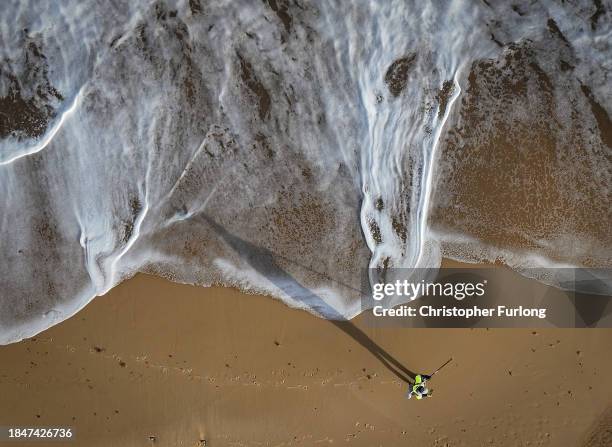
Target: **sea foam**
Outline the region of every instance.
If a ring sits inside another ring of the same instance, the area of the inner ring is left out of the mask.
[[[34,334],[74,314],[88,302],[139,271],[199,285],[224,284],[271,295],[326,318],[350,318],[359,313],[363,271],[378,275],[390,268],[438,267],[442,256],[471,261],[502,261],[517,269],[544,265],[611,266],[610,203],[611,168],[609,115],[612,104],[610,81],[610,10],[585,1],[577,5],[520,1],[500,5],[462,0],[443,2],[331,2],[239,1],[115,2],[65,1],[47,3],[12,0],[3,3],[0,85],[0,249],[0,343],[10,343]],[[541,207],[551,213],[532,223]],[[543,175],[531,174],[529,166],[538,166]],[[540,185],[530,194],[528,179]]]

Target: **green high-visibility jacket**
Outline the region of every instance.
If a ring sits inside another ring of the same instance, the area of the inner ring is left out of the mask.
[[[421,375],[417,375],[415,378],[415,382],[413,385],[412,390],[415,396],[418,400],[422,399],[424,397],[418,392],[418,388],[422,385],[423,385],[424,381]]]

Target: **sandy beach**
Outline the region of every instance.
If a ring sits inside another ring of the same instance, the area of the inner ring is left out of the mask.
[[[608,355],[612,330],[427,329],[369,328],[358,317],[353,323],[412,372],[430,372],[452,356],[455,360],[433,379],[434,398],[422,401],[405,399],[406,385],[381,364],[368,350],[328,321],[288,307],[272,298],[244,294],[231,288],[204,288],[175,284],[153,276],[139,275],[93,301],[75,316],[27,341],[0,347],[0,420],[4,426],[71,426],[76,438],[66,445],[91,446],[314,446],[337,445],[372,446],[610,446],[612,387],[612,358]]]

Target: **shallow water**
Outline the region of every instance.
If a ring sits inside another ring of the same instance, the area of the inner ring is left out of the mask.
[[[218,282],[268,294],[326,317],[352,317],[360,311],[359,290],[365,267],[382,272],[391,267],[436,267],[443,256],[470,261],[499,261],[518,269],[550,265],[611,266],[610,189],[612,183],[610,70],[612,31],[608,2],[545,2],[492,6],[487,2],[287,2],[283,1],[77,2],[8,1],[2,6],[0,90],[0,249],[0,342],[8,344],[61,321],[138,270],[159,274],[177,281],[208,285]],[[332,316],[316,305],[321,297],[335,311]]]

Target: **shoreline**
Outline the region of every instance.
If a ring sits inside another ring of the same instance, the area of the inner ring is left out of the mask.
[[[83,304],[71,301],[63,305],[69,314],[65,319],[63,313],[59,320],[55,318],[51,326],[45,327],[45,319],[40,319],[33,322],[28,322],[17,328],[13,328],[8,331],[9,336],[3,340],[0,346],[5,346],[23,341],[36,336],[54,326],[72,318],[92,303],[95,299],[108,294],[125,282],[132,280],[135,276],[143,274],[158,277],[182,285],[203,288],[233,288],[246,295],[264,295],[281,302],[291,309],[304,310],[319,318],[324,318],[308,310],[308,304],[298,305],[285,301],[275,296],[262,294],[259,290],[243,290],[236,286],[221,284],[214,284],[210,286],[202,286],[195,284],[173,281],[161,275],[139,272],[134,275],[120,282],[109,289],[102,295],[95,295]],[[531,278],[503,264],[487,263],[469,263],[450,258],[443,258],[439,269],[459,269],[463,268],[472,269],[501,269],[506,271],[506,279],[537,283],[536,290],[548,289],[562,291],[558,287],[542,281]],[[366,309],[348,320],[358,318],[372,309]],[[36,332],[32,335],[23,335],[32,331]],[[22,328],[28,327],[27,331]],[[335,310],[330,305],[330,309]]]

